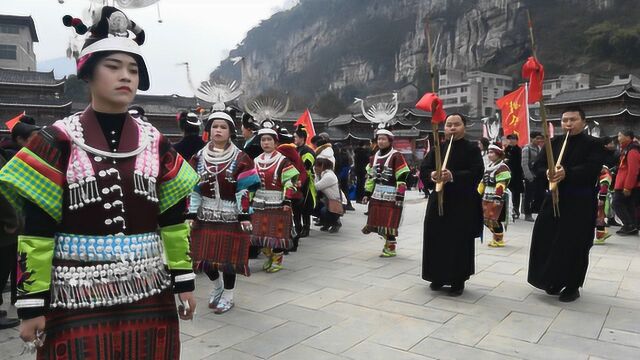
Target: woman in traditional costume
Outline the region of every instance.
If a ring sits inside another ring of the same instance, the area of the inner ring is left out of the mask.
[[[609,194],[612,182],[612,175],[607,165],[603,165],[600,174],[598,182],[599,186],[598,197],[598,204],[596,222],[596,236],[594,242],[595,245],[603,245],[607,239],[612,235],[608,233],[605,221],[610,206],[609,198]]]
[[[291,226],[292,220],[291,205],[297,191],[296,186],[300,173],[289,159],[277,150],[277,146],[279,137],[273,122],[269,120],[264,120],[262,128],[258,132],[263,153],[254,159],[255,165],[261,184],[254,197],[252,203],[254,213],[252,217],[253,231],[251,237],[251,244],[262,247],[267,259],[263,265],[263,269],[270,274],[281,270],[285,251],[293,246],[291,234]]]
[[[406,187],[406,179],[409,173],[409,168],[402,154],[392,147],[394,135],[391,131],[383,127],[378,129],[375,134],[375,138],[378,149],[371,158],[367,170],[368,176],[365,185],[365,195],[362,200],[364,204],[369,203],[367,223],[362,230],[363,234],[376,233],[382,236],[385,241],[380,257],[396,257],[396,249],[398,230],[401,218]]]
[[[483,198],[483,204],[484,224],[493,233],[493,240],[487,245],[490,247],[504,247],[504,233],[508,219],[506,214],[510,213],[505,205],[509,204],[508,187],[511,176],[510,168],[507,165],[504,160],[505,155],[503,149],[498,144],[491,144],[488,148],[488,154],[489,164],[487,165],[482,179],[478,186],[478,192]]]
[[[232,143],[231,139],[235,136],[235,123],[229,114],[218,110],[207,117],[210,124],[210,142],[191,159],[191,165],[195,168],[200,176],[200,181],[191,195],[189,212],[195,219],[192,225],[191,248],[193,257],[197,270],[204,271],[214,285],[209,297],[209,306],[217,314],[225,313],[234,306],[234,291],[237,274],[250,275],[248,262],[251,226],[249,211],[251,197],[260,185],[260,181],[251,158]],[[221,282],[219,271],[223,273]]]
[[[197,182],[197,174],[173,149],[170,142],[148,123],[132,118],[127,111],[138,89],[146,90],[150,87],[147,69],[139,48],[145,39],[143,30],[115,7],[102,7],[77,63],[78,77],[88,82],[92,102],[84,111],[59,121],[41,131],[0,171],[0,189],[26,217],[26,227],[18,242],[18,312],[22,321],[20,336],[32,350],[37,347],[39,360],[64,358],[83,359],[130,358],[141,359],[178,359],[180,355],[180,337],[174,293],[178,293],[182,304],[178,316],[191,320],[195,309],[194,280],[188,242],[189,226],[184,222],[185,198]],[[64,23],[82,34],[88,30],[80,20],[65,15]],[[136,35],[133,40],[128,38],[129,31]]]

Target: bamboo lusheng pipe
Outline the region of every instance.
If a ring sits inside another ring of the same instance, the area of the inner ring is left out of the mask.
[[[550,140],[546,109],[544,103],[544,98],[539,99],[540,107],[540,115],[542,123],[544,140],[548,171],[549,177],[553,177],[555,174],[555,162],[553,156],[553,151]],[[530,11],[527,8],[527,14],[530,38],[533,56],[537,59],[536,51],[536,47]],[[552,190],[550,186],[554,213],[554,217],[559,217],[559,197],[557,187]]]
[[[447,167],[449,156],[451,151],[452,145],[454,139],[452,135],[449,140],[449,144],[446,151],[444,160],[442,164],[442,169],[446,169]],[[443,181],[438,181],[436,184],[436,190],[437,192],[441,192],[443,188],[444,184]]]
[[[425,19],[425,33],[427,41],[428,53],[429,71],[431,80],[432,92],[436,94],[436,84],[434,74],[434,64],[432,46],[428,19]],[[442,174],[442,158],[440,144],[438,124],[432,121],[432,132],[434,140],[436,169],[437,178],[440,178]],[[436,183],[436,187],[438,206],[438,212],[439,216],[443,216],[443,207],[444,195],[442,191],[437,191],[438,187]],[[436,110],[432,108],[432,117]]]
[[[566,134],[562,147],[555,165],[557,169],[557,167],[561,166],[561,164],[565,151],[570,133],[569,130]],[[550,182],[549,185],[549,190],[553,191],[557,189],[558,182]]]

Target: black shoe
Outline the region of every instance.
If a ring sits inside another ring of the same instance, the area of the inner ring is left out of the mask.
[[[351,204],[347,204],[349,205],[345,206],[345,210],[348,211],[355,211],[355,209]]]
[[[525,215],[525,219],[524,220],[528,222],[535,222],[535,219],[530,215]]]
[[[620,224],[613,218],[609,219],[608,218],[607,225],[610,226],[621,226],[621,224]]]
[[[615,233],[621,236],[626,236],[637,235],[638,233],[638,229],[636,228],[625,228],[624,226]]]
[[[460,284],[453,284],[450,289],[448,293],[448,296],[455,297],[460,296],[463,294],[464,288],[464,283]]]
[[[304,227],[299,234],[300,239],[301,238],[304,238],[309,236],[310,231],[309,227]]]
[[[369,212],[367,211],[363,214],[366,216],[368,216]]]
[[[249,259],[257,259],[261,251],[261,247],[257,246],[251,246],[249,250]]]
[[[444,285],[440,283],[432,282],[429,286],[432,291],[438,291],[442,289]]]
[[[320,228],[320,232],[321,231],[325,232],[329,230],[330,227],[325,225],[326,226],[323,226]]]
[[[5,316],[1,317],[0,318],[0,329],[6,329],[15,327],[19,325],[20,324],[20,320],[16,318],[9,318]]]
[[[331,226],[328,231],[330,233],[338,233],[341,227],[341,225],[333,225],[335,226]]]
[[[293,245],[294,246],[290,249],[288,250],[291,252],[297,252],[298,247],[299,243],[299,237],[295,237],[292,239]]]
[[[544,291],[549,295],[554,295],[552,296],[558,295],[561,293],[562,287],[550,286]]]
[[[559,301],[564,302],[572,302],[579,298],[580,297],[580,293],[578,289],[579,288],[566,288],[560,293],[559,300]]]

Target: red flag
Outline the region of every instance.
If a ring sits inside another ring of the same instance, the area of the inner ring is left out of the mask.
[[[502,116],[502,124],[504,135],[516,134],[518,137],[518,143],[521,147],[529,143],[529,116],[527,102],[527,89],[523,84],[519,89],[504,96],[496,101],[497,106],[500,108]]]
[[[301,116],[294,124],[294,126],[303,125],[307,132],[307,136],[306,141],[307,145],[311,145],[311,138],[315,136],[316,134],[311,115],[308,109],[306,109],[304,113]]]
[[[416,105],[416,108],[424,111],[432,113],[432,118],[431,122],[437,124],[441,123],[445,121],[447,115],[443,108],[442,100],[434,93],[426,93],[418,102]]]
[[[528,103],[533,104],[539,101],[543,96],[542,92],[543,88],[544,73],[544,69],[542,65],[533,57],[529,57],[525,63],[522,68],[522,77],[529,80],[529,94]]]
[[[13,127],[21,120],[19,119],[27,113],[23,111],[24,112],[11,119],[4,123],[9,130],[10,131],[12,131]]]

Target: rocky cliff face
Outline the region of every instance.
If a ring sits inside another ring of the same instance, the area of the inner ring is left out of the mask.
[[[229,58],[240,56],[246,58],[242,66],[233,66],[230,60],[224,60],[211,77],[242,78],[246,93],[254,94],[269,88],[284,89],[312,99],[328,91],[336,92],[345,98],[378,91],[387,91],[408,82],[423,82],[426,77],[427,57],[425,23],[429,23],[438,68],[482,69],[516,75],[521,63],[530,53],[526,12],[529,6],[534,16],[541,15],[551,23],[569,16],[562,10],[576,8],[595,16],[611,12],[618,3],[631,0],[351,0],[301,0],[299,4],[290,10],[276,14],[249,32],[245,40],[231,52]],[[553,35],[548,26],[539,30],[545,42],[552,41],[553,36],[570,36],[569,32]],[[559,70],[570,70],[558,65]]]

